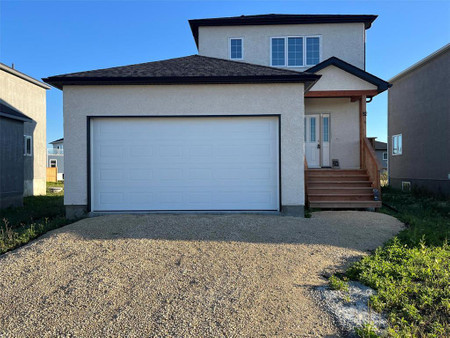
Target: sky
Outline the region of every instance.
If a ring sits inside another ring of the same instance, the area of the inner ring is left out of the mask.
[[[59,74],[153,61],[195,54],[197,50],[188,23],[188,19],[273,13],[286,14],[375,14],[379,16],[367,33],[366,56],[366,71],[386,80],[450,42],[450,1],[306,1],[178,1],[14,1],[0,0],[0,62],[10,65],[14,63],[16,69],[38,79]],[[367,107],[367,134],[386,142],[387,134],[387,92],[376,96]],[[63,136],[63,107],[62,92],[55,87],[47,92],[47,143]]]

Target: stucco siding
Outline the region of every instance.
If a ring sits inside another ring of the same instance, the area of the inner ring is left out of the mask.
[[[30,82],[2,70],[0,70],[0,98],[32,119],[33,121],[24,123],[24,135],[33,135],[33,155],[30,157],[25,156],[24,161],[24,196],[35,195],[45,195],[46,191],[46,90]]]
[[[234,37],[240,37],[244,39],[244,57],[243,61],[251,63],[270,66],[270,49],[271,37],[296,36],[321,36],[321,61],[325,60],[333,56],[337,57],[364,70],[364,41],[365,31],[363,23],[341,23],[339,24],[315,24],[293,25],[230,26],[222,27],[199,27],[199,54],[206,56],[229,59],[229,38]],[[291,69],[302,71],[306,69],[305,67],[288,67]]]
[[[307,98],[305,101],[305,114],[319,114],[323,113],[330,114],[330,159],[339,159],[341,169],[359,169],[359,102],[352,102],[347,98]]]
[[[449,131],[450,121],[450,50],[449,50],[403,76],[393,81],[393,87],[389,89],[388,98],[388,110],[389,176],[392,183],[410,180],[436,191],[435,187],[440,185],[448,187],[442,190],[449,191],[450,177],[450,135]],[[392,156],[392,135],[402,134],[402,155]]]
[[[23,132],[24,129],[23,122],[2,117],[0,117],[0,209],[12,206],[21,206],[23,201],[24,179],[24,162],[23,149],[24,145]]]
[[[318,82],[310,89],[311,91],[350,90],[377,90],[376,86],[353,75],[337,67],[333,66],[330,66],[316,73],[317,74],[322,76]]]
[[[303,96],[303,84],[276,84],[246,85],[181,85],[159,86],[64,86],[64,135],[65,179],[65,205],[87,205],[87,116],[119,116],[123,115],[152,116],[197,115],[201,116],[214,115],[230,115],[281,114],[281,193],[282,204],[288,206],[304,206],[303,136],[304,105]]]

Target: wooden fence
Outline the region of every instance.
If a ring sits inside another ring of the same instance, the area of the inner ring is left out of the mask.
[[[57,168],[55,167],[47,167],[46,170],[46,181],[49,182],[57,182]]]

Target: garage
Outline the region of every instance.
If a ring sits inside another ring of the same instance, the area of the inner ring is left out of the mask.
[[[279,116],[254,116],[168,117],[89,117],[89,125],[90,211],[280,211],[280,185]]]

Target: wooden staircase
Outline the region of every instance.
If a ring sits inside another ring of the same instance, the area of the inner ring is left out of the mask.
[[[306,193],[307,204],[311,208],[334,209],[354,209],[377,208],[381,208],[381,200],[374,200],[374,187],[366,169],[360,169],[344,170],[338,169],[305,169]]]

